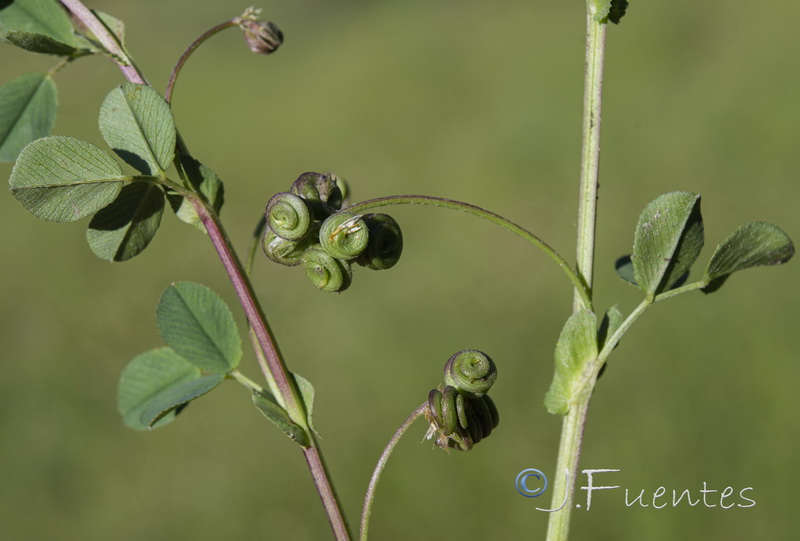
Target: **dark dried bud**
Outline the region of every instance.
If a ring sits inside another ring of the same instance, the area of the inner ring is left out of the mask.
[[[273,22],[253,20],[248,19],[241,22],[240,26],[244,32],[244,36],[250,50],[258,54],[269,54],[277,50],[283,41],[283,33]]]

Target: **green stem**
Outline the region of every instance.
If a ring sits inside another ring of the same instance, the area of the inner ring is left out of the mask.
[[[424,414],[428,406],[427,400],[411,413],[394,434],[388,443],[381,455],[373,473],[366,493],[362,511],[359,541],[366,541],[368,537],[368,529],[372,506],[374,501],[375,493],[380,476],[389,458],[400,439],[411,425],[420,417]]]
[[[586,285],[562,256],[540,238],[513,222],[497,214],[477,206],[459,201],[438,197],[419,195],[398,195],[378,198],[365,201],[355,204],[343,209],[348,212],[360,214],[367,210],[392,205],[427,205],[465,212],[484,219],[499,226],[529,242],[541,250],[552,260],[556,263],[567,276],[575,288],[576,294],[582,305],[591,310],[591,303],[590,292]]]
[[[590,299],[593,280],[593,272],[597,210],[597,197],[599,177],[600,135],[602,81],[606,30],[607,24],[595,20],[596,0],[587,0],[587,25],[582,150],[578,218],[577,269],[589,290]],[[574,310],[581,308],[582,300],[577,289],[573,305]]]
[[[229,375],[235,380],[252,391],[263,392],[263,388],[252,380],[237,370],[232,370]]]
[[[546,541],[566,541],[568,537],[571,513],[573,505],[575,480],[579,465],[582,438],[589,405],[589,398],[583,403],[572,407],[562,420],[562,428],[557,463],[554,476],[553,496],[551,509],[559,509],[550,513],[549,517]]]
[[[605,40],[607,23],[596,19],[596,0],[587,0],[587,20],[582,152],[578,217],[577,262],[578,273],[586,289],[575,288],[573,311],[591,307],[597,211],[597,199],[599,172],[601,103]],[[591,393],[587,393],[586,398],[581,402],[572,406],[563,419],[553,494],[553,509],[566,502],[560,510],[550,513],[546,541],[566,541],[568,537],[574,496],[575,481],[578,471],[584,429],[587,417]],[[596,371],[601,365],[599,355],[590,370],[592,387],[596,379]],[[615,333],[606,343],[604,351],[610,352],[613,339],[619,340],[621,334]],[[626,330],[638,316],[628,322]]]

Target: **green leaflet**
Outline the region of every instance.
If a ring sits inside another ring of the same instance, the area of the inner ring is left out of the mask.
[[[149,400],[140,417],[141,424],[151,428],[162,419],[183,407],[191,401],[209,392],[219,385],[225,378],[225,374],[211,374],[194,379],[189,380],[162,390],[158,395]]]
[[[722,285],[733,272],[757,266],[779,265],[786,262],[794,255],[795,249],[793,243],[786,233],[773,224],[762,222],[751,222],[741,226],[716,248],[705,272],[704,280],[709,284],[702,290],[706,293],[714,292]]]
[[[9,180],[13,196],[37,217],[54,222],[71,222],[92,214],[114,201],[121,189],[123,181],[128,180],[115,160],[103,150],[89,143],[71,137],[51,136],[34,141],[23,149],[16,162]]]
[[[638,288],[638,284],[636,281],[634,274],[634,266],[630,255],[624,256],[617,259],[615,263],[615,272],[621,279]]]
[[[162,189],[157,185],[146,182],[135,182],[124,187],[116,199],[109,205],[98,212],[91,220],[86,235],[91,249],[99,258],[110,261],[124,261],[138,255],[151,241],[159,227],[164,208],[164,194]]]
[[[124,423],[131,428],[139,430],[162,426],[174,420],[182,405],[206,392],[221,382],[224,376],[215,375],[211,378],[202,376],[200,370],[193,366],[169,348],[157,348],[144,353],[134,358],[124,370],[121,376],[118,389],[118,409],[123,418]],[[216,380],[216,385],[210,385]]]
[[[58,105],[56,86],[52,78],[45,74],[31,73],[14,79],[0,88],[0,161],[9,162],[16,160],[22,148],[34,140],[50,135],[55,123]]]
[[[242,353],[240,337],[233,317],[227,305],[214,291],[202,285],[190,282],[177,282],[166,289],[162,295],[157,310],[157,325],[160,333],[166,344],[193,365],[208,372],[222,374],[230,372],[238,366]]]
[[[99,122],[100,131],[108,144],[121,158],[144,175],[155,176],[162,175],[171,163],[174,156],[176,140],[176,130],[170,107],[158,93],[151,86],[126,83],[114,89],[108,94],[101,107]]]
[[[10,32],[24,33],[29,35],[36,34],[43,36],[51,43],[56,42],[73,50],[77,49],[77,41],[73,32],[73,27],[69,17],[66,12],[56,0],[15,0],[0,9],[0,33],[5,39]],[[39,52],[50,52],[48,51],[35,51]]]
[[[635,234],[632,258],[635,281],[649,298],[674,287],[683,280],[700,253],[704,242],[704,229],[700,212],[700,196],[689,192],[671,192],[660,196],[646,206],[639,219]]]
[[[592,386],[586,387],[587,383],[585,371],[587,364],[596,358],[598,353],[597,332],[597,319],[594,313],[584,310],[579,310],[570,316],[561,332],[555,351],[555,374],[550,388],[545,397],[545,406],[550,413],[557,414],[566,414],[571,406],[583,398],[583,393],[590,392]]]

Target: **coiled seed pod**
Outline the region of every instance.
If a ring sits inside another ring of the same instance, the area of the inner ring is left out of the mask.
[[[324,250],[316,246],[312,246],[304,251],[302,255],[302,261],[308,277],[316,287],[322,290],[332,292],[339,292],[343,291],[349,287],[352,277],[352,270],[350,264],[346,261],[342,261],[335,258]]]
[[[290,241],[299,241],[307,236],[313,225],[313,216],[309,207],[303,198],[288,192],[283,192],[275,195],[269,200],[266,210],[266,215],[268,226],[277,236]]]
[[[488,356],[476,350],[464,350],[452,355],[445,366],[445,385],[429,392],[428,405],[425,415],[430,424],[427,438],[437,435],[436,444],[445,449],[452,448],[467,451],[482,439],[488,437],[499,422],[499,416],[496,406],[486,393],[495,381],[497,374],[495,365]],[[465,362],[467,371],[473,371],[473,367],[477,366],[474,372],[484,374],[478,378],[482,381],[480,394],[476,394],[474,378],[462,377],[459,373]],[[453,384],[454,379],[462,380],[471,385],[469,389],[461,388],[459,383]],[[448,374],[455,371],[459,377],[455,378]]]
[[[312,172],[307,172],[300,175],[291,185],[290,192],[304,199],[313,211],[315,219],[322,220],[341,208],[344,199],[344,195],[338,178],[330,174],[324,174]]]
[[[319,235],[320,244],[323,249],[335,258],[342,260],[350,260],[355,258],[365,250],[368,244],[369,236],[369,231],[361,215],[357,215],[345,212],[339,212],[327,218],[322,224]]]
[[[300,264],[303,252],[314,243],[314,239],[310,236],[298,242],[284,239],[278,236],[267,226],[262,237],[262,247],[267,257],[274,262],[287,266],[296,266]]]
[[[403,246],[402,234],[399,225],[391,216],[384,214],[367,214],[362,217],[369,231],[369,237],[367,247],[357,258],[356,263],[373,270],[382,270],[391,268],[397,263],[401,255]]]
[[[609,21],[615,24],[619,24],[621,19],[626,13],[628,5],[628,0],[612,0],[610,5],[610,9],[607,17]]]
[[[497,377],[497,369],[491,358],[484,353],[477,350],[462,350],[450,357],[445,365],[444,372],[445,384],[455,387],[462,393],[471,398],[477,398],[483,396],[495,382]]]

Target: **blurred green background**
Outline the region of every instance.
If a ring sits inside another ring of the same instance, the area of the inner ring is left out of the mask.
[[[268,198],[306,170],[335,171],[349,180],[356,200],[391,194],[421,193],[461,199],[501,213],[534,231],[571,259],[574,249],[582,88],[584,2],[295,0],[263,4],[264,14],[285,32],[286,44],[270,58],[251,55],[236,31],[227,31],[200,49],[181,75],[173,98],[176,120],[192,151],[227,182],[223,220],[242,251]],[[210,245],[197,231],[168,216],[148,251],[130,262],[110,265],[95,258],[83,239],[86,223],[59,225],[36,220],[8,194],[0,199],[0,225],[5,233],[0,280],[0,330],[4,375],[0,379],[0,537],[10,540],[327,539],[329,530],[300,452],[250,405],[246,392],[231,382],[189,407],[176,423],[149,434],[125,429],[116,411],[116,383],[123,366],[138,353],[160,345],[153,312],[160,293],[173,280],[201,281],[236,302]],[[353,287],[341,296],[316,292],[300,271],[258,261],[255,283],[290,366],[317,386],[315,421],[341,498],[354,526],[372,467],[391,433],[439,381],[448,355],[464,347],[480,348],[495,358],[501,375],[492,394],[503,417],[497,432],[471,452],[446,454],[420,441],[427,427],[415,425],[391,459],[378,491],[371,529],[374,539],[543,539],[550,496],[526,500],[513,487],[519,470],[538,467],[552,478],[561,423],[541,406],[552,375],[552,349],[572,303],[569,283],[549,260],[515,237],[472,217],[437,209],[399,207],[390,211],[405,229],[406,253],[396,268],[379,274],[357,269]],[[595,494],[591,510],[574,513],[573,538],[586,540],[797,539],[798,425],[800,261],[785,266],[741,272],[714,295],[691,294],[654,307],[622,342],[592,401],[581,467],[621,469],[597,481],[622,488]],[[702,193],[707,243],[700,264],[737,225],[751,220],[771,220],[800,241],[798,149],[800,78],[795,1],[777,0],[766,10],[743,0],[706,2],[632,2],[628,16],[608,33],[595,302],[600,310],[616,302],[628,313],[641,297],[614,276],[613,261],[630,250],[637,214],[655,195],[678,188]],[[243,2],[89,1],[127,23],[130,50],[152,83],[162,92],[173,62],[199,33],[246,8]],[[105,145],[96,127],[103,96],[123,79],[109,60],[89,57],[59,73],[60,113],[55,132]],[[748,486],[753,508],[720,509],[719,492],[694,507],[626,507],[624,491],[691,490],[696,499],[705,482],[710,490],[734,489],[730,502],[748,504],[737,495]],[[52,58],[29,55],[6,46],[0,49],[0,82],[53,65]],[[259,376],[251,353],[242,371]]]

